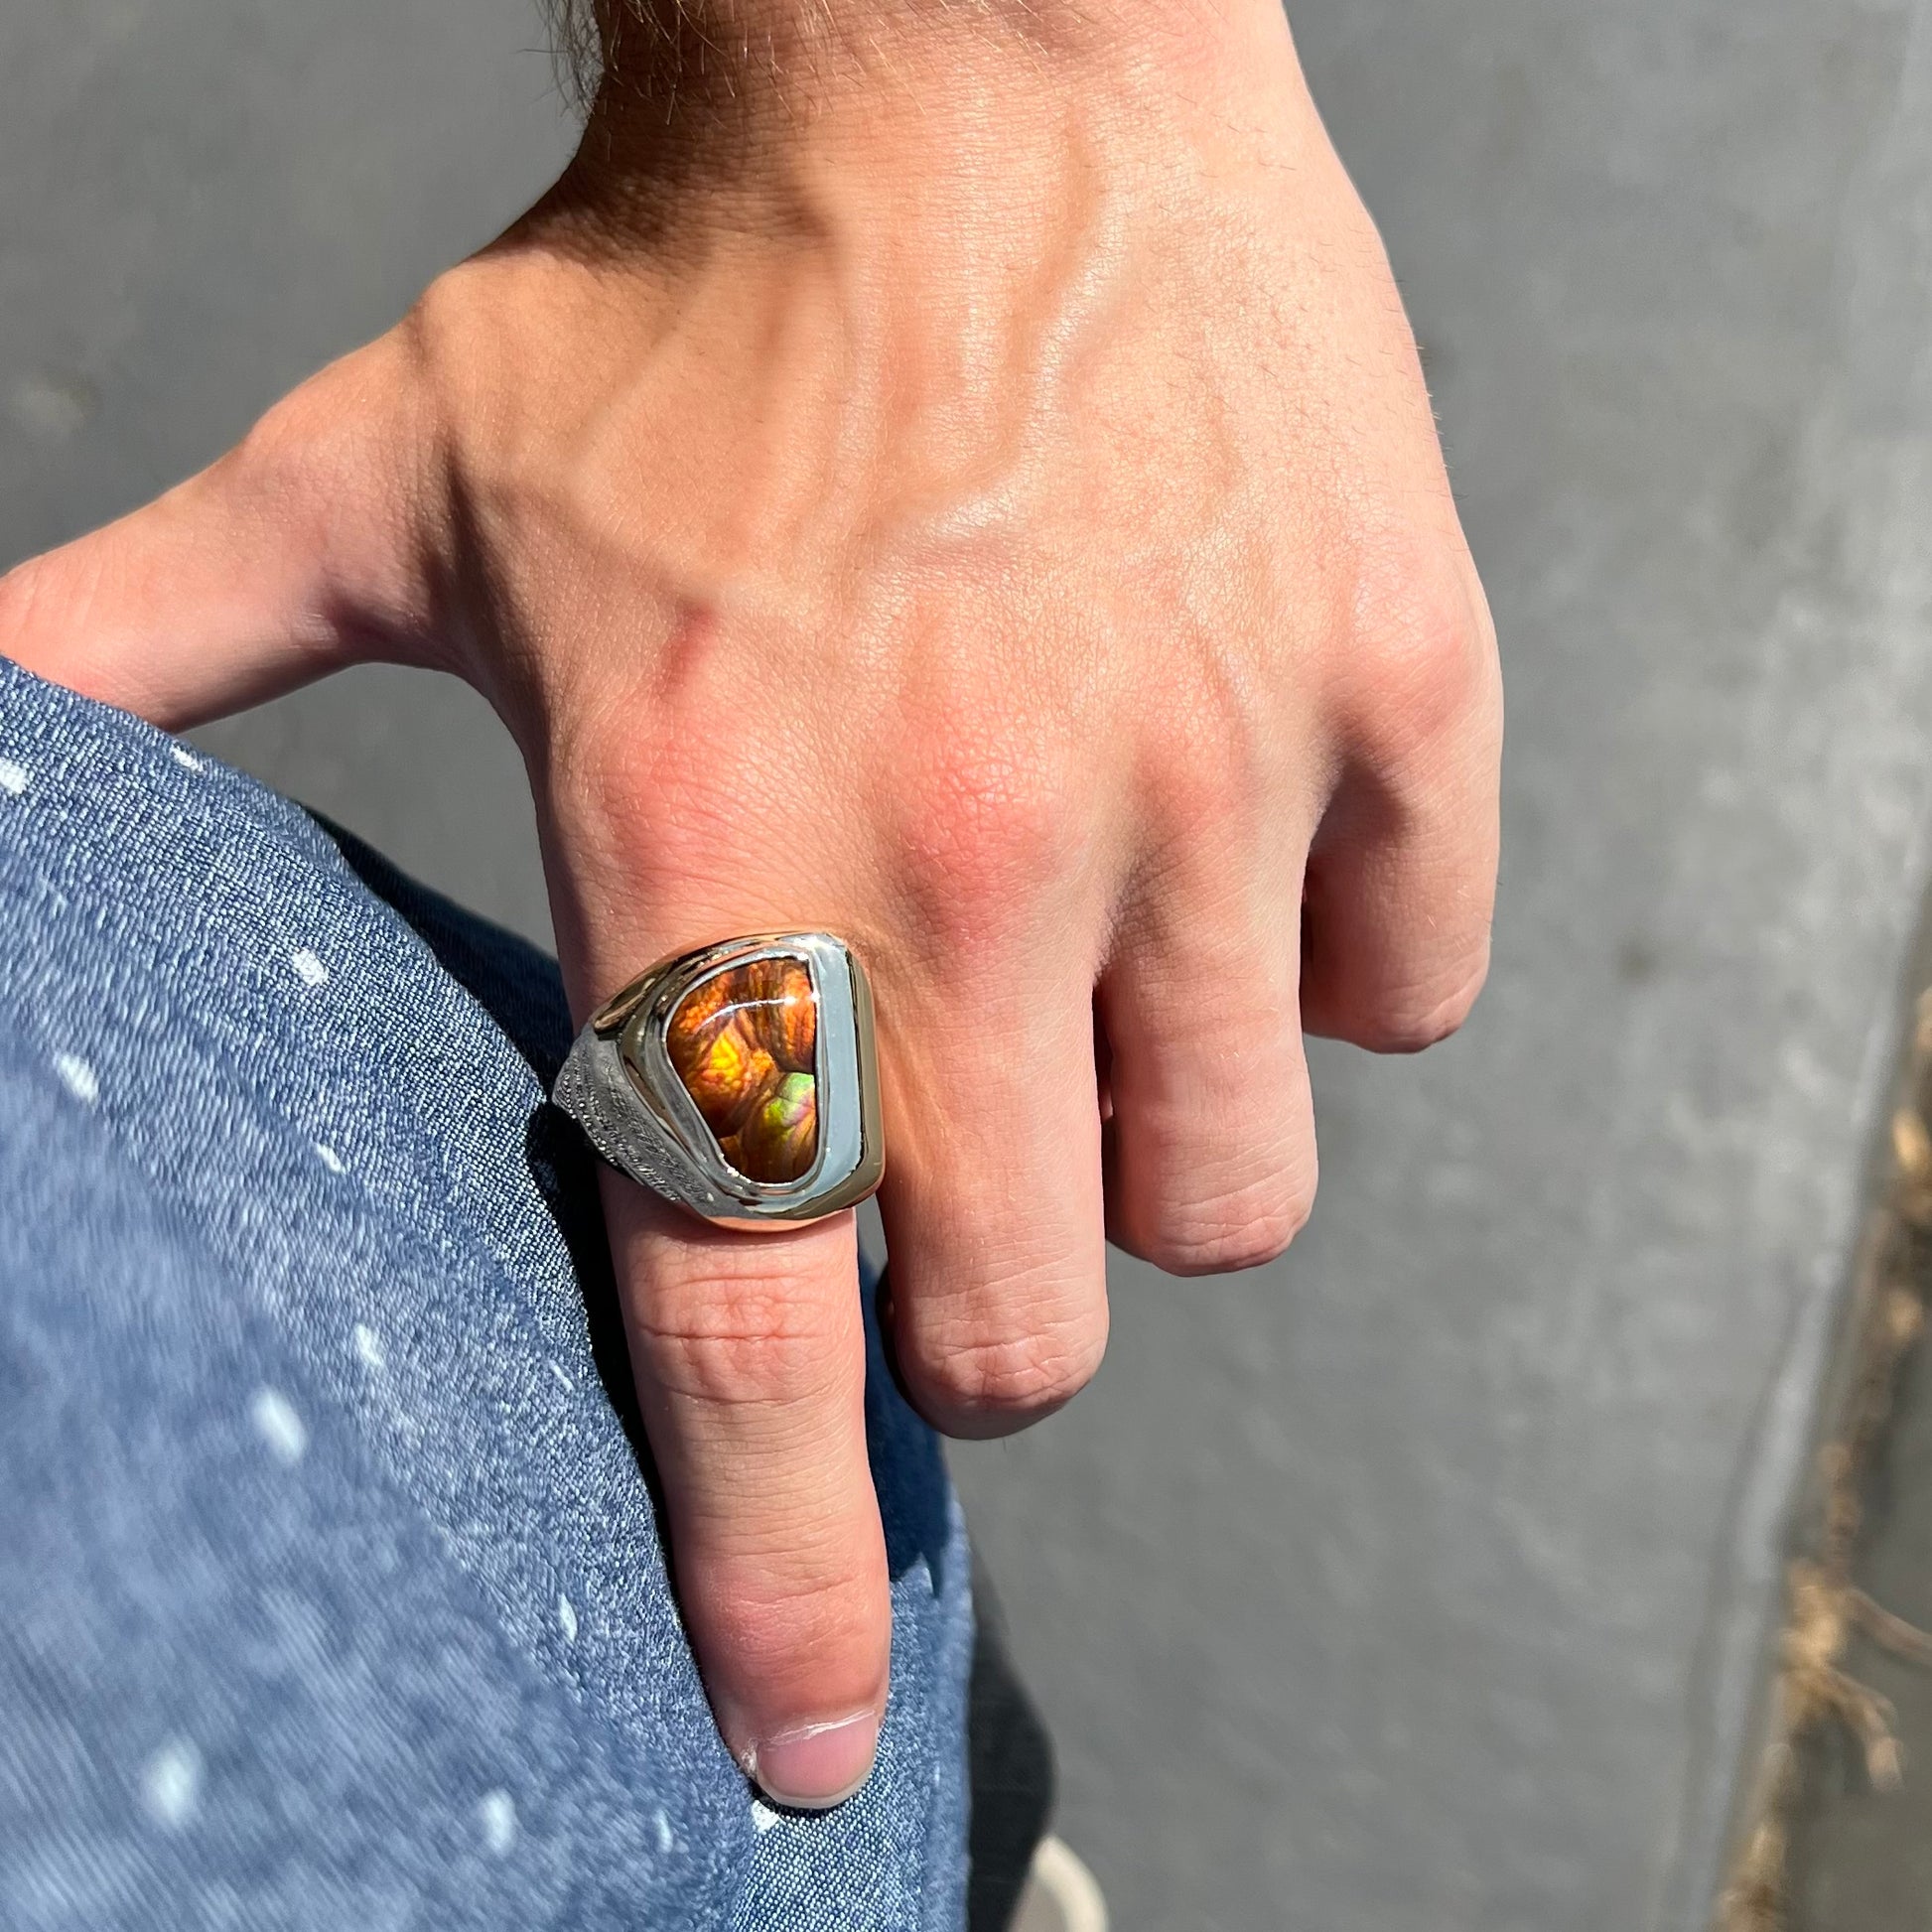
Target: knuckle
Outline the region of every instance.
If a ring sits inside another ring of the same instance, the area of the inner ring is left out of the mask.
[[[882,1623],[889,1622],[890,1608],[881,1601],[875,1579],[848,1563],[831,1568],[809,1551],[781,1564],[765,1551],[756,1561],[740,1565],[710,1610],[713,1632],[737,1657],[761,1661],[768,1670],[777,1660],[804,1659],[814,1679],[823,1682],[856,1660],[870,1676]]]
[[[1467,1020],[1487,978],[1489,956],[1486,940],[1473,963],[1460,966],[1457,971],[1413,992],[1378,1001],[1368,1010],[1353,1042],[1383,1054],[1417,1053],[1453,1035]]]
[[[1183,1277],[1236,1272],[1270,1263],[1285,1253],[1311,1217],[1315,1191],[1312,1164],[1298,1164],[1263,1181],[1239,1189],[1207,1191],[1194,1196],[1171,1195],[1153,1205],[1140,1227],[1127,1230],[1136,1254],[1167,1272]]]
[[[1355,708],[1361,733],[1376,750],[1377,762],[1395,767],[1427,755],[1445,739],[1467,731],[1490,705],[1494,688],[1494,637],[1486,610],[1471,592],[1464,574],[1439,543],[1399,540],[1376,548],[1360,571],[1353,614],[1353,662],[1357,670]]]
[[[841,1712],[882,1700],[890,1668],[891,1608],[882,1551],[873,1545],[862,1554],[847,1543],[834,1554],[810,1547],[747,1549],[727,1562],[686,1565],[682,1585],[707,1666],[738,1682],[743,1699],[789,1712],[814,1709]]]
[[[1042,759],[1022,751],[951,743],[940,734],[922,741],[923,766],[905,782],[898,836],[909,889],[925,927],[941,945],[972,944],[1006,928],[1068,870],[1075,817],[1064,789]]]
[[[689,769],[677,754],[683,739],[665,730],[626,733],[602,716],[567,714],[557,755],[551,759],[579,863],[589,866],[601,886],[622,880],[639,893],[657,893],[691,859],[702,828],[690,822],[693,787]]]
[[[730,739],[714,720],[685,710],[648,731],[626,730],[601,714],[578,724],[557,764],[575,865],[598,891],[651,904],[688,904],[696,885],[722,876],[740,880],[746,873],[745,856],[779,828],[766,822],[763,802],[770,789],[746,780],[743,743]]]
[[[1096,1318],[1005,1336],[972,1336],[915,1345],[909,1366],[923,1398],[952,1434],[995,1436],[1044,1418],[1066,1404],[1091,1381],[1105,1352],[1107,1326],[1104,1311]]]
[[[787,1405],[827,1393],[852,1373],[856,1347],[853,1311],[829,1307],[822,1298],[798,1292],[796,1284],[722,1263],[682,1273],[674,1283],[653,1283],[638,1300],[631,1326],[655,1377],[668,1392],[705,1403],[740,1408]]]

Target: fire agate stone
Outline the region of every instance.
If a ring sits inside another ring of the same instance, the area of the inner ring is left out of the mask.
[[[809,969],[799,957],[774,957],[723,969],[699,983],[682,999],[670,1018],[666,1042],[671,1063],[710,1129],[728,1166],[755,1181],[775,1183],[795,1180],[809,1171],[816,1156],[818,1136],[815,1080],[816,1001]]]

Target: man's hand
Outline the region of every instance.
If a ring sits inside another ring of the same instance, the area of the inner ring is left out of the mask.
[[[1303,1029],[1393,1051],[1428,1045],[1461,1022],[1485,974],[1495,856],[1500,698],[1490,622],[1449,495],[1411,337],[1375,233],[1324,137],[1271,0],[1123,9],[854,3],[838,31],[810,33],[771,4],[758,33],[667,10],[601,95],[581,155],[558,188],[498,244],[438,280],[400,328],[298,389],[229,456],[142,512],[0,579],[0,649],[41,673],[179,728],[372,656],[444,666],[479,685],[517,736],[536,791],[562,962],[578,1017],[655,958],[754,929],[823,927],[852,941],[878,992],[897,1355],[914,1399],[947,1432],[994,1435],[1050,1413],[1093,1375],[1105,1343],[1104,1238],[1179,1274],[1239,1268],[1279,1255],[1309,1214],[1316,1173]],[[889,1676],[889,1579],[864,1445],[862,1332],[851,1216],[763,1238],[707,1229],[607,1174],[606,1200],[645,1418],[666,1488],[682,1602],[724,1736],[774,1798],[830,1803],[869,1770]]]

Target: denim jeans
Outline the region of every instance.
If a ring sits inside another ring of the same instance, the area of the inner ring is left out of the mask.
[[[893,1581],[893,1685],[876,1774],[858,1797],[822,1816],[780,1814],[758,1801],[716,1734],[668,1582],[587,1154],[544,1097],[571,1031],[553,962],[404,881],[373,854],[243,776],[131,719],[0,665],[0,1923],[13,1932],[60,1928],[728,1927],[757,1932],[957,1927],[966,1897],[966,1690],[973,1638],[968,1550],[935,1441],[896,1394],[872,1328],[867,1427]]]

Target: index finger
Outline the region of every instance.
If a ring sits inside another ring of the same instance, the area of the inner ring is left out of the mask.
[[[865,1441],[865,1345],[854,1215],[848,1211],[785,1233],[745,1233],[705,1226],[609,1171],[603,1176],[605,1203],[642,1416],[664,1488],[680,1602],[721,1732],[737,1760],[773,1801],[822,1809],[851,1795],[871,1773],[889,1683],[891,1616],[887,1557]]]

